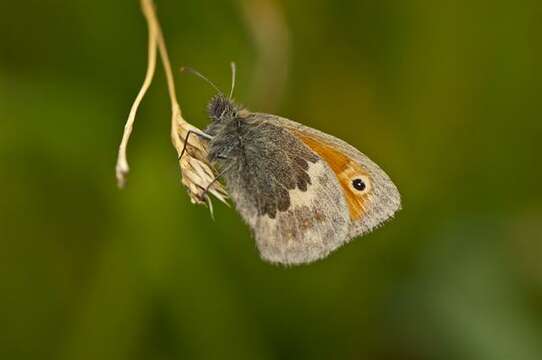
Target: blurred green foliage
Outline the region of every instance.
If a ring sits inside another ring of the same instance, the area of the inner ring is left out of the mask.
[[[539,0],[434,2],[426,0],[390,1],[277,1],[287,26],[289,42],[288,72],[286,84],[276,105],[257,109],[250,78],[261,60],[239,2],[157,0],[158,10],[174,66],[192,65],[226,89],[229,83],[228,61],[236,60],[239,71],[236,98],[253,110],[277,113],[341,137],[360,148],[386,169],[403,193],[404,209],[391,223],[313,265],[286,269],[261,262],[247,228],[233,209],[217,204],[215,222],[204,207],[193,207],[180,184],[175,153],[169,141],[169,106],[164,79],[160,71],[142,107],[128,152],[132,167],[127,189],[118,191],[114,177],[116,150],[128,111],[143,78],[146,58],[146,27],[137,1],[1,1],[0,6],[0,359],[416,359],[542,359],[542,232],[541,99],[542,12]],[[207,123],[203,107],[213,91],[197,78],[176,74],[180,101],[186,118],[201,128]]]

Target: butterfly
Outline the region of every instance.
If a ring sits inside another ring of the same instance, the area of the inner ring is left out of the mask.
[[[386,173],[365,155],[344,141],[315,129],[276,115],[252,112],[235,103],[232,98],[234,83],[233,79],[229,98],[220,92],[212,98],[208,105],[208,114],[211,122],[201,135],[208,140],[208,161],[220,171],[217,177],[222,179],[240,215],[252,230],[261,257],[268,262],[289,265],[309,263],[323,258],[342,245],[354,238],[369,232],[391,218],[401,208],[401,199],[397,188]],[[214,84],[192,69],[195,74],[205,79],[218,90]],[[234,78],[236,68],[232,66]]]

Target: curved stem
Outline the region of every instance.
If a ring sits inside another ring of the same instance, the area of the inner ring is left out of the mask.
[[[129,166],[127,160],[127,145],[132,132],[136,116],[140,105],[152,82],[156,67],[157,46],[156,39],[156,26],[149,26],[148,43],[148,54],[147,69],[143,84],[131,108],[127,121],[125,125],[122,139],[119,147],[116,170],[117,185],[122,189],[126,183],[126,177],[129,171]],[[152,22],[149,17],[149,13],[144,11],[144,12],[150,25]],[[149,1],[142,0],[143,5]]]

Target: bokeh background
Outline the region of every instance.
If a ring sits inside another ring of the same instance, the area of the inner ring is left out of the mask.
[[[132,170],[126,190],[117,190],[114,175],[117,146],[128,111],[142,81],[146,65],[147,29],[137,1],[94,0],[0,1],[0,359],[392,359],[542,359],[542,137],[541,98],[542,12],[539,0],[434,2],[428,0],[386,1],[192,1],[156,0],[174,68],[192,65],[225,89],[229,88],[229,61],[238,62],[237,99],[252,110],[276,113],[343,138],[369,155],[389,173],[402,192],[404,209],[386,226],[341,248],[329,258],[306,267],[284,268],[262,263],[247,228],[233,209],[215,203],[216,220],[211,220],[207,208],[192,206],[181,184],[176,156],[169,138],[170,107],[161,67],[139,113],[128,154]],[[176,72],[179,100],[186,118],[200,128],[206,125],[205,104],[214,91],[198,78]]]

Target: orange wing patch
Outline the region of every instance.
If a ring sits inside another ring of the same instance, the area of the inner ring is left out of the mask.
[[[325,160],[335,174],[341,186],[349,208],[350,218],[354,220],[360,219],[365,213],[365,204],[368,200],[368,194],[370,191],[370,186],[369,175],[362,167],[349,157],[332,146],[302,132],[296,129],[292,129],[293,134],[297,137],[323,159]],[[357,178],[365,179],[367,188],[362,193],[352,187],[352,181]]]

